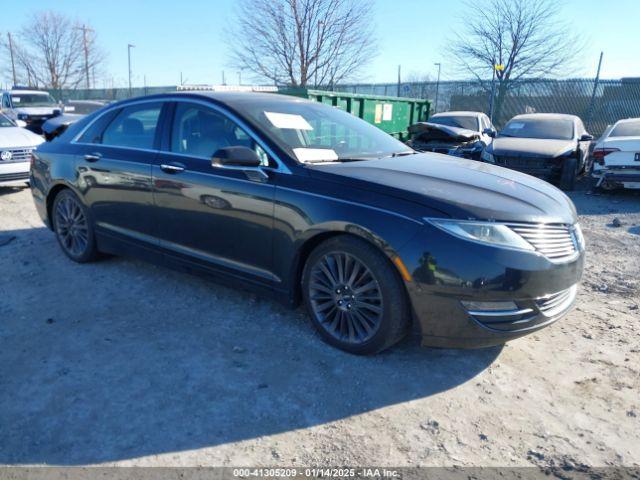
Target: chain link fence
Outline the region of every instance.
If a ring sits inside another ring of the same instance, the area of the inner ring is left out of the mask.
[[[512,82],[502,94],[497,86],[494,104],[494,124],[499,128],[514,115],[522,113],[545,112],[574,114],[581,117],[590,133],[597,136],[602,134],[607,126],[622,118],[640,117],[640,78],[625,78],[617,80],[579,79],[557,80],[523,80]],[[438,82],[424,82],[338,85],[334,90],[343,92],[428,99],[432,101],[434,112],[454,110],[482,111],[490,115],[492,86],[490,81],[442,81]],[[110,101],[149,94],[175,92],[176,86],[134,88],[131,92],[126,88],[50,91],[54,96],[62,100],[103,100]]]
[[[512,82],[501,97],[496,85],[496,96],[494,102],[494,124],[499,128],[515,115],[523,113],[562,113],[578,115],[583,119],[588,130],[595,135],[601,135],[607,126],[622,118],[640,117],[640,78],[624,78],[617,80],[577,79],[561,80],[525,80]],[[490,115],[491,103],[491,82],[465,81],[443,81],[439,82],[426,82],[342,85],[335,89],[356,93],[428,98],[434,102],[433,112],[456,110],[482,111]]]

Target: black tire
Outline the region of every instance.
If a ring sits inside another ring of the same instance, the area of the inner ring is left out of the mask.
[[[371,244],[356,237],[341,235],[323,242],[313,250],[306,262],[302,277],[302,285],[304,301],[314,326],[325,342],[347,352],[364,355],[377,353],[395,344],[406,335],[410,321],[410,311],[406,294],[399,274],[385,255]],[[357,273],[348,274],[350,268]],[[335,284],[331,284],[330,276],[335,280]]]
[[[577,174],[577,169],[578,163],[576,158],[568,158],[563,161],[560,182],[560,189],[567,191],[571,191],[575,189],[576,180]]]
[[[59,192],[54,199],[51,214],[54,231],[59,244],[65,254],[72,260],[79,263],[84,263],[96,260],[98,256],[98,251],[96,245],[93,224],[88,210],[74,192],[68,189],[64,189]]]

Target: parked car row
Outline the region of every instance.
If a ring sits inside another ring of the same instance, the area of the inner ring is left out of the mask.
[[[578,177],[590,171],[592,162],[589,155],[589,146],[593,138],[586,130],[580,118],[573,115],[547,114],[533,114],[519,115],[510,120],[500,132],[495,129],[490,120],[483,112],[446,112],[433,115],[428,122],[422,122],[412,125],[409,129],[412,137],[408,144],[413,148],[420,151],[429,151],[478,160],[513,169],[559,183],[560,187],[565,190],[572,190]]]

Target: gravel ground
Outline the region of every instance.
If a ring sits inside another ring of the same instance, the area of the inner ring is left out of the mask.
[[[187,466],[213,465],[276,466],[341,465],[364,466],[550,466],[573,468],[584,466],[640,466],[640,195],[631,192],[597,196],[581,191],[573,194],[588,245],[587,267],[575,310],[553,326],[499,348],[470,351],[423,349],[414,337],[380,355],[368,358],[354,357],[326,346],[316,337],[302,310],[292,311],[269,300],[209,283],[203,279],[132,260],[115,258],[80,266],[64,258],[51,232],[43,227],[34,209],[28,189],[0,188],[0,447],[0,464]]]

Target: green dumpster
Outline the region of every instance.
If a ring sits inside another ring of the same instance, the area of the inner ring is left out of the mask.
[[[376,126],[402,141],[406,141],[409,137],[407,129],[411,124],[429,119],[430,102],[427,100],[408,98],[358,94],[297,88],[283,88],[278,90],[279,93],[305,98],[342,109]]]

